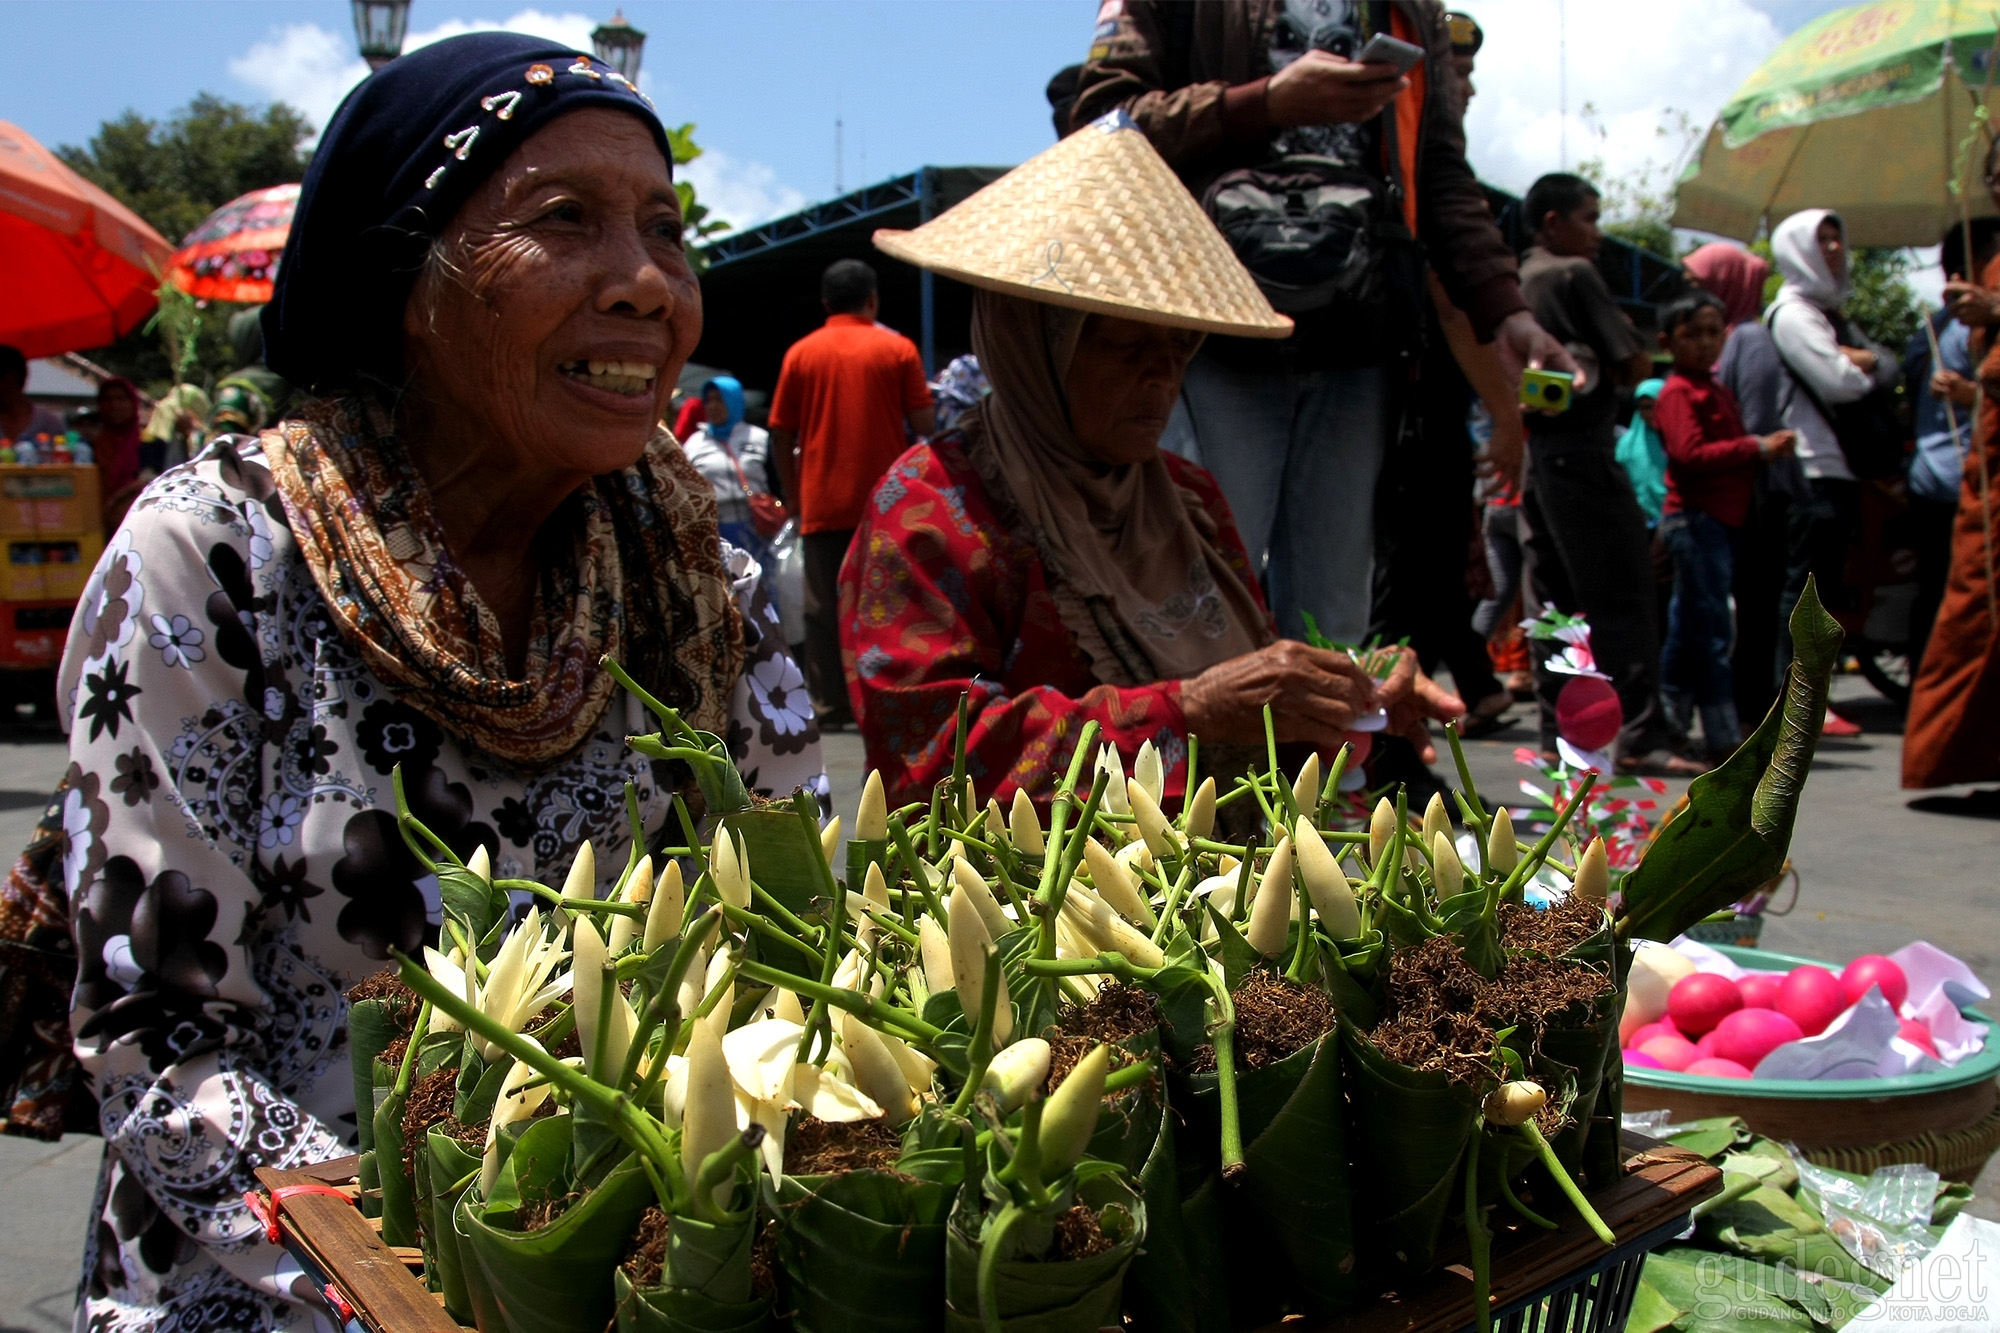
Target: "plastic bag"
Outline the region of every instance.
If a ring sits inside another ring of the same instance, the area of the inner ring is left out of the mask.
[[[771,540],[769,560],[770,593],[777,607],[786,642],[791,646],[805,641],[803,546],[795,519],[787,519],[783,526]]]
[[[1800,1177],[1800,1193],[1819,1208],[1830,1232],[1851,1255],[1874,1273],[1893,1281],[1909,1266],[1929,1253],[1937,1240],[1928,1228],[1940,1178],[1934,1169],[1913,1163],[1879,1167],[1864,1183],[1814,1165],[1793,1145],[1792,1155]]]

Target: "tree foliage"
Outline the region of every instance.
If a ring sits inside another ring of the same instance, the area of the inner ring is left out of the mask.
[[[56,154],[80,175],[107,190],[176,245],[214,209],[251,190],[301,180],[309,155],[305,147],[315,131],[301,113],[280,103],[257,110],[203,92],[165,121],[155,121],[130,110],[102,125],[86,146],[61,145]],[[191,380],[208,383],[235,368],[226,337],[227,320],[239,307],[215,303],[188,303],[189,309],[176,308],[162,327],[136,331],[112,346],[92,352],[92,358],[156,395],[175,382],[177,365],[188,370]],[[184,344],[192,336],[191,354]]]
[[[1592,182],[1601,193],[1605,233],[1673,262],[1682,257],[1671,222],[1675,206],[1674,190],[1690,154],[1700,142],[1705,130],[1683,110],[1667,107],[1653,131],[1656,142],[1671,152],[1666,163],[1651,159],[1626,173],[1612,174],[1603,154],[1610,134],[1594,104],[1586,102],[1579,114],[1596,145],[1593,155],[1578,162],[1576,174]]]
[[[1843,309],[1849,318],[1872,338],[1900,358],[1910,338],[1918,331],[1925,314],[1918,295],[1905,276],[1916,266],[1908,250],[1859,248],[1851,252],[1852,292]]]

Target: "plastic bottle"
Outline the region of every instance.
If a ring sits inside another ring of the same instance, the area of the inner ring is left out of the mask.
[[[71,451],[73,462],[77,465],[94,465],[94,448],[88,441],[72,435]]]
[[[68,442],[69,438],[66,434],[57,436],[53,443],[49,462],[57,466],[68,466],[72,464],[73,458]]]
[[[0,465],[11,465],[17,462],[16,452],[11,442],[0,442]]]
[[[14,452],[15,456],[14,461],[20,465],[31,466],[37,464],[36,448],[34,442],[23,438],[15,442]]]

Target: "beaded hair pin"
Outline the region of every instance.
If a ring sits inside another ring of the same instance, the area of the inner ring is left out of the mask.
[[[451,155],[425,178],[425,189],[435,190],[454,161],[465,161],[480,135],[480,125],[474,124],[444,136],[443,143]],[[615,70],[598,70],[592,66],[590,57],[580,55],[563,73],[600,82],[609,81],[619,85],[645,103],[649,109],[656,109],[652,101],[627,78]],[[480,102],[480,108],[503,122],[512,119],[523,95],[522,91],[511,89],[484,97]],[[547,63],[535,63],[525,71],[525,80],[531,87],[550,87],[557,76],[556,70]]]

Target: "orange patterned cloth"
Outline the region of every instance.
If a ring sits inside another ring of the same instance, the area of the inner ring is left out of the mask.
[[[1053,798],[1053,775],[1067,766],[1083,724],[1093,719],[1128,761],[1150,739],[1165,761],[1167,795],[1184,791],[1187,738],[1178,679],[1123,686],[1102,683],[1058,612],[1046,569],[1035,547],[1002,523],[959,442],[948,437],[907,451],[876,486],[840,575],[840,625],[849,691],[867,748],[868,763],[881,771],[891,804],[928,798],[934,783],[950,775],[957,702],[962,692],[972,695],[967,767],[980,793],[1007,803],[1017,786],[1040,803]],[[1216,523],[1214,545],[1268,618],[1239,535],[1218,486],[1205,470],[1171,455],[1162,455],[1175,484],[1194,494]]]
[[[637,466],[596,478],[566,501],[549,526],[558,541],[567,523],[574,556],[544,560],[525,671],[517,680],[508,673],[497,620],[449,554],[430,496],[384,413],[354,397],[317,400],[260,439],[299,548],[342,635],[403,701],[495,757],[526,768],[547,767],[578,749],[610,707],[617,684],[598,662],[608,654],[699,728],[720,734],[744,660],[744,629],[722,564],[713,492],[666,430],[658,431]]]

